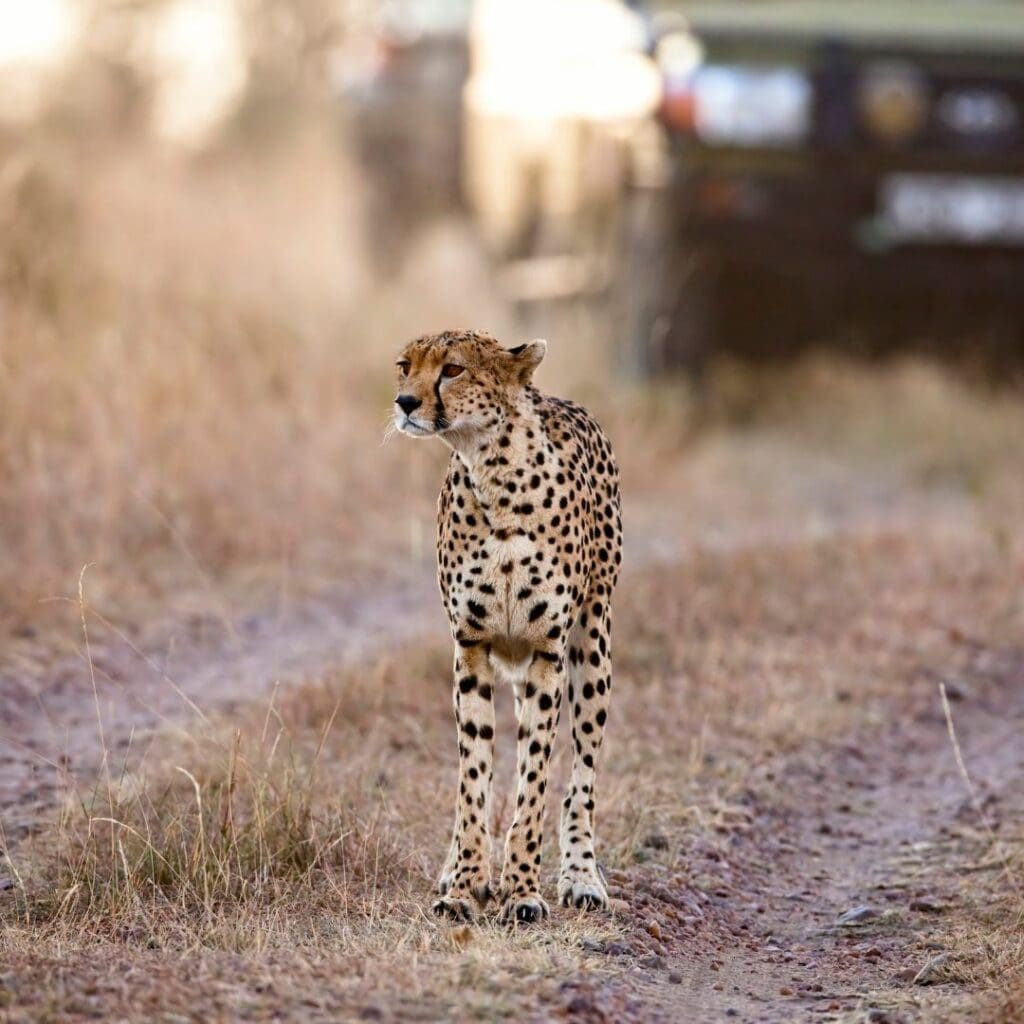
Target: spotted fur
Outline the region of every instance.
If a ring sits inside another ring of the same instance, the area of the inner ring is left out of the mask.
[[[611,599],[621,563],[621,518],[618,471],[609,441],[587,410],[569,401],[543,395],[530,381],[547,348],[543,340],[504,350],[492,337],[476,332],[450,332],[416,339],[405,348],[398,363],[397,427],[412,436],[438,436],[452,451],[439,500],[437,552],[439,585],[454,641],[454,701],[460,768],[454,834],[439,880],[438,914],[466,920],[494,894],[499,898],[503,920],[533,921],[548,914],[539,878],[549,761],[563,703],[569,706],[573,747],[572,775],[561,812],[559,901],[576,907],[605,908],[608,897],[595,860],[594,825],[597,762],[607,718],[611,687]],[[513,684],[518,725],[518,778],[514,817],[506,842],[498,890],[492,889],[490,833],[495,683],[503,679]]]

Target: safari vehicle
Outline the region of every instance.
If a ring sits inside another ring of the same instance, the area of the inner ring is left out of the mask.
[[[862,335],[874,349],[907,339],[1000,337],[1019,347],[1024,314],[1024,5],[1013,0],[766,0],[759,2],[649,4],[656,56],[664,85],[660,116],[668,141],[668,169],[662,184],[638,196],[626,260],[630,331],[638,360],[649,372],[668,365],[699,367],[709,352],[727,347],[768,355],[784,351],[797,339],[833,335],[854,316],[872,324]]]

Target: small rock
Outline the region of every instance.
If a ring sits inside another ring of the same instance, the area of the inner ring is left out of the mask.
[[[918,898],[911,901],[909,905],[909,910],[925,913],[941,913],[946,909],[945,906],[928,898]]]
[[[869,1024],[888,1024],[891,1020],[886,1010],[879,1008],[872,1008],[867,1011],[865,1019]]]
[[[894,975],[895,980],[903,982],[912,982],[917,974],[917,970],[914,968],[903,968]]]
[[[878,911],[871,907],[864,905],[860,905],[849,910],[840,915],[837,920],[837,925],[841,927],[853,927],[874,919],[878,916]]]
[[[668,973],[668,981],[673,984],[681,984],[683,980],[683,977],[681,973],[674,971]]]
[[[0,877],[0,891],[8,891],[15,888],[15,882],[10,877]]]
[[[643,845],[649,848],[657,850],[664,850],[668,848],[669,844],[668,838],[660,832],[652,831],[643,839]]]
[[[657,920],[651,919],[646,926],[646,930],[651,936],[660,941],[662,937],[662,931],[660,925]]]
[[[594,1005],[592,999],[582,994],[577,994],[566,1004],[566,1009],[571,1017],[587,1017],[594,1009]]]
[[[724,1014],[728,1017],[736,1017],[739,1015],[739,1011],[734,1008],[727,1008]]]
[[[603,943],[598,940],[591,938],[584,938],[581,943],[581,948],[586,951],[591,952],[600,953],[605,951],[605,947]]]
[[[779,988],[779,994],[783,996],[791,996],[794,994],[793,989],[787,986]]]
[[[929,960],[913,978],[913,985],[930,985],[942,980],[943,970],[951,961],[952,957],[949,953],[942,953]]]
[[[640,966],[650,969],[662,969],[667,966],[665,958],[657,954],[648,954],[639,960]]]
[[[617,956],[627,955],[630,951],[629,947],[620,942],[609,942],[604,945],[602,951],[608,955]]]
[[[970,689],[964,682],[955,680],[947,680],[944,685],[946,696],[950,702],[960,702],[969,698],[970,694]]]
[[[608,903],[609,908],[612,912],[619,913],[624,913],[629,911],[630,905],[628,901],[618,898],[609,898]]]

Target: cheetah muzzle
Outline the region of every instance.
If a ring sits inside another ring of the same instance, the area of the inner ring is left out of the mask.
[[[540,869],[548,769],[563,702],[569,706],[573,752],[571,779],[561,809],[558,899],[562,905],[582,909],[606,908],[608,899],[594,853],[596,773],[611,692],[611,598],[621,563],[621,514],[618,472],[609,441],[591,415],[572,402],[544,395],[530,382],[547,349],[542,339],[505,350],[492,337],[476,332],[448,332],[413,340],[399,357],[395,425],[411,437],[438,437],[452,450],[438,504],[437,575],[454,642],[454,702],[460,769],[453,838],[438,883],[437,915],[469,921],[494,897],[503,922],[538,922],[550,912],[540,892]],[[492,887],[490,834],[495,685],[501,680],[512,683],[518,727],[516,800],[498,886]]]

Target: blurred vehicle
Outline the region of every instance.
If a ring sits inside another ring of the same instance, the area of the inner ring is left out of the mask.
[[[671,365],[698,368],[709,352],[729,347],[772,356],[813,335],[826,336],[862,313],[872,322],[868,346],[876,350],[916,334],[932,343],[945,331],[975,337],[983,328],[1019,347],[1024,311],[1024,4],[994,0],[858,0],[767,0],[757,3],[664,3],[649,5],[663,85],[660,117],[671,145],[665,182],[633,193],[632,227],[622,263],[628,327],[636,362],[647,372]]]
[[[653,117],[661,94],[657,71],[645,50],[648,37],[642,20],[620,0],[476,0],[470,27],[470,75],[463,94],[463,181],[466,200],[482,240],[498,266],[498,281],[508,298],[526,304],[606,291],[615,265],[618,212],[623,191],[659,137]]]
[[[357,152],[370,186],[368,239],[371,255],[381,270],[391,270],[401,258],[411,234],[435,217],[447,216],[460,207],[461,96],[468,69],[467,29],[472,0],[390,0],[368,6],[368,17],[350,36],[337,61],[336,86],[348,101]]]

